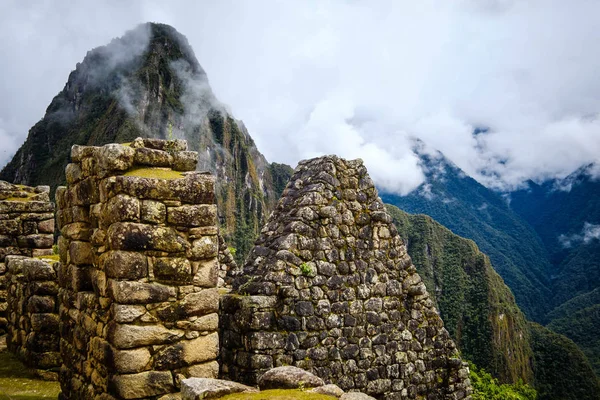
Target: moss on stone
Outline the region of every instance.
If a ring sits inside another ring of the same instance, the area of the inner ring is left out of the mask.
[[[285,400],[289,399],[308,400],[331,400],[336,399],[335,397],[316,393],[311,393],[298,389],[293,390],[275,389],[273,390],[268,390],[257,393],[238,393],[225,396],[220,399],[225,400]]]
[[[53,254],[51,255],[38,256],[34,257],[34,258],[38,259],[56,261],[60,261],[60,256],[57,254]]]
[[[131,169],[124,174],[126,176],[133,176],[147,178],[153,178],[164,179],[169,180],[180,179],[184,177],[183,173],[167,168],[152,167],[150,168],[135,168]]]

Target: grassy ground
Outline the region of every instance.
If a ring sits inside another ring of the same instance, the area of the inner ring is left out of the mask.
[[[5,341],[5,337],[0,337],[0,400],[41,400],[56,399],[60,390],[58,382],[51,382],[40,380],[29,370],[14,356],[6,350]]]
[[[305,392],[301,390],[267,390],[257,393],[240,393],[228,395],[220,399],[223,400],[287,400],[291,399],[298,400],[336,400],[335,397],[319,394]]]

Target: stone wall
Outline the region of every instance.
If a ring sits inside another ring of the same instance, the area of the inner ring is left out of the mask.
[[[59,348],[59,325],[57,296],[58,292],[57,278],[58,262],[50,259],[40,259],[17,256],[6,256],[8,291],[7,313],[8,319],[8,330],[6,343],[9,350],[18,356],[22,362],[31,368],[35,369],[42,378],[56,380],[61,363]]]
[[[218,233],[214,200],[214,177],[194,172],[180,173],[176,171],[194,171],[198,154],[186,151],[187,142],[137,139],[128,146],[111,144],[100,147],[73,146],[71,154],[72,163],[66,168],[68,186],[57,189],[58,218],[60,230],[59,251],[62,265],[59,272],[61,351],[63,362],[60,378],[63,399],[120,399],[157,398],[177,391],[181,380],[186,377],[215,377],[218,373],[218,288]]]
[[[49,202],[49,186],[28,187],[23,185],[14,185],[0,180],[0,335],[6,332],[7,285],[5,276],[6,270],[5,259],[7,255],[19,255],[34,257],[52,254],[54,226],[54,204]]]
[[[232,294],[223,297],[221,304],[222,374],[227,378],[254,385],[260,375],[273,366],[293,365],[315,373],[326,381],[338,384],[343,390],[359,390],[381,399],[468,399],[471,391],[467,367],[458,356],[456,349],[415,268],[361,161],[345,161],[332,155],[300,163],[244,266],[244,274],[236,278]]]

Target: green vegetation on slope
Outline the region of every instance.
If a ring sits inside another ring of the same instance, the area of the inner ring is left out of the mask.
[[[556,308],[550,312],[545,320],[550,328],[570,338],[579,346],[590,361],[597,375],[600,376],[600,291],[600,242],[593,234],[593,227],[600,224],[600,181],[592,177],[593,164],[580,169],[564,179],[546,182],[540,185],[530,182],[528,188],[511,194],[511,207],[532,225],[542,239],[551,257],[553,264],[553,277],[552,284],[553,294],[552,303]],[[584,236],[588,228],[588,237]]]
[[[473,389],[472,400],[534,400],[538,399],[536,390],[530,386],[521,382],[514,384],[501,384],[483,369],[479,369],[472,362],[470,365],[470,378]]]
[[[600,400],[600,382],[594,374],[591,366],[585,356],[573,341],[546,328],[536,323],[530,323],[531,339],[534,356],[533,366],[535,379],[534,386],[538,392],[539,400]]]
[[[388,211],[392,217],[401,237],[407,242],[407,250],[413,262],[437,304],[446,328],[457,344],[464,357],[479,366],[491,372],[503,382],[515,383],[519,381],[531,382],[533,378],[529,360],[532,356],[529,341],[529,334],[525,318],[515,302],[513,295],[497,273],[493,269],[487,256],[481,253],[473,241],[459,237],[426,215],[410,215],[391,205],[386,205]]]
[[[459,169],[441,156],[436,158],[422,155],[421,160],[426,172],[427,182],[406,197],[382,192],[381,196],[384,202],[397,206],[407,212],[427,214],[460,236],[474,240],[482,251],[489,256],[494,267],[514,293],[517,303],[529,318],[541,321],[549,309],[548,300],[551,295],[547,275],[549,264],[545,249],[536,234],[526,222],[508,207],[507,202],[499,195],[467,176]]]

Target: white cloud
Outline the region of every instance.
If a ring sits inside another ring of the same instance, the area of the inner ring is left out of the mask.
[[[585,222],[580,234],[566,235],[560,235],[558,239],[561,244],[564,248],[569,248],[575,245],[583,243],[583,244],[587,244],[594,240],[600,240],[600,225]]]
[[[230,106],[236,117],[242,119],[261,150],[269,160],[295,165],[299,159],[329,153],[364,159],[378,186],[405,194],[425,179],[410,148],[418,137],[430,148],[442,151],[459,167],[489,187],[513,188],[527,179],[538,180],[564,176],[584,164],[598,161],[600,150],[600,82],[597,78],[600,56],[594,49],[600,38],[600,3],[586,0],[562,1],[461,0],[456,2],[420,1],[387,1],[369,2],[337,0],[296,2],[280,1],[224,2],[140,0],[128,2],[79,2],[63,6],[54,2],[39,3],[35,8],[13,0],[0,17],[0,60],[4,79],[0,81],[0,95],[4,100],[0,118],[14,118],[14,150],[67,79],[68,73],[90,48],[102,45],[141,22],[149,20],[168,23],[187,36],[218,98]],[[475,127],[488,127],[489,132],[473,136]],[[0,152],[0,166],[8,157]]]

